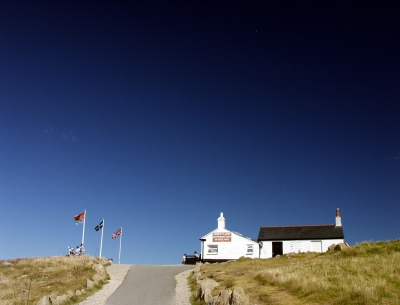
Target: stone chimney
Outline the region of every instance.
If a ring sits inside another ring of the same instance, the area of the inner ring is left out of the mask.
[[[218,219],[218,229],[225,229],[225,217],[224,219],[223,214],[221,211],[220,216]]]
[[[336,222],[335,226],[337,227],[341,227],[342,225],[340,213],[339,208],[337,208],[336,213]]]

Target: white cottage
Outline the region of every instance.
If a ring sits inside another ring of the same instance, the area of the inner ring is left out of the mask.
[[[264,226],[260,228],[258,239],[261,248],[260,251],[260,258],[269,258],[289,253],[308,252],[326,252],[331,244],[344,243],[344,237],[339,208],[336,211],[336,223],[331,225],[319,225],[297,226]]]
[[[259,244],[249,238],[244,237],[239,233],[227,230],[225,226],[225,219],[222,212],[218,220],[218,228],[211,232],[200,238],[201,244],[201,257],[203,262],[219,262],[237,259],[242,256],[246,257],[255,258],[259,258]]]

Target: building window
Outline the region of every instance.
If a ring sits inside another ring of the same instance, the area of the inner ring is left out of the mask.
[[[218,253],[218,245],[208,245],[208,254],[213,255],[217,255]]]
[[[246,254],[249,255],[253,255],[254,250],[253,245],[248,244],[247,246],[247,250]]]

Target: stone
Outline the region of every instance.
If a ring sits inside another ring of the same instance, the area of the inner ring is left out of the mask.
[[[209,291],[211,296],[211,291],[216,287],[220,285],[214,280],[209,278],[206,278],[206,279],[199,281],[200,287],[198,294],[199,298],[203,299],[206,303],[208,301],[205,299],[205,295],[206,291]]]
[[[89,289],[94,287],[94,282],[89,279],[87,279],[86,287],[89,288]]]
[[[335,249],[336,245],[337,244],[333,244],[328,247],[328,251],[331,251]]]
[[[61,303],[67,300],[68,298],[68,296],[67,295],[63,295],[61,296],[57,296],[56,299],[58,303]]]
[[[346,243],[340,243],[335,246],[335,250],[341,250],[349,248],[348,244],[347,246]]]
[[[48,296],[44,296],[38,301],[37,305],[50,305],[49,301],[49,297]]]
[[[212,290],[208,289],[203,293],[203,298],[206,303],[207,305],[208,303],[213,297],[211,293],[211,291]]]
[[[72,291],[68,291],[67,294],[70,299],[72,296],[74,296],[74,293]]]
[[[49,297],[50,304],[55,305],[59,305],[59,302],[57,300],[57,296],[56,296],[53,294],[52,293]]]
[[[249,303],[249,299],[244,293],[244,292],[243,288],[239,287],[237,287],[233,289],[233,290],[230,301],[230,305],[248,305]]]
[[[3,264],[5,266],[13,266],[13,264],[7,261],[4,261]]]
[[[96,270],[96,272],[100,274],[103,273],[105,274],[105,269],[103,265],[101,264],[95,264],[93,267],[94,270]]]
[[[76,290],[75,294],[78,296],[80,296],[82,294],[80,290]]]
[[[99,274],[95,274],[93,277],[93,281],[96,283],[97,283],[103,280],[103,276]]]
[[[214,296],[214,297],[209,298],[208,303],[207,301],[206,305],[216,305],[217,299],[218,301],[218,296]]]
[[[224,290],[219,293],[219,294],[216,301],[215,300],[215,305],[229,305],[229,303],[231,298],[232,292],[232,290]]]

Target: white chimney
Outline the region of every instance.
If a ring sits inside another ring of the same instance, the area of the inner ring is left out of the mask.
[[[221,211],[220,216],[218,219],[218,229],[225,229],[225,217],[224,219],[223,214]]]
[[[336,213],[336,222],[335,226],[337,227],[341,227],[342,225],[340,213],[339,208],[337,208]]]

